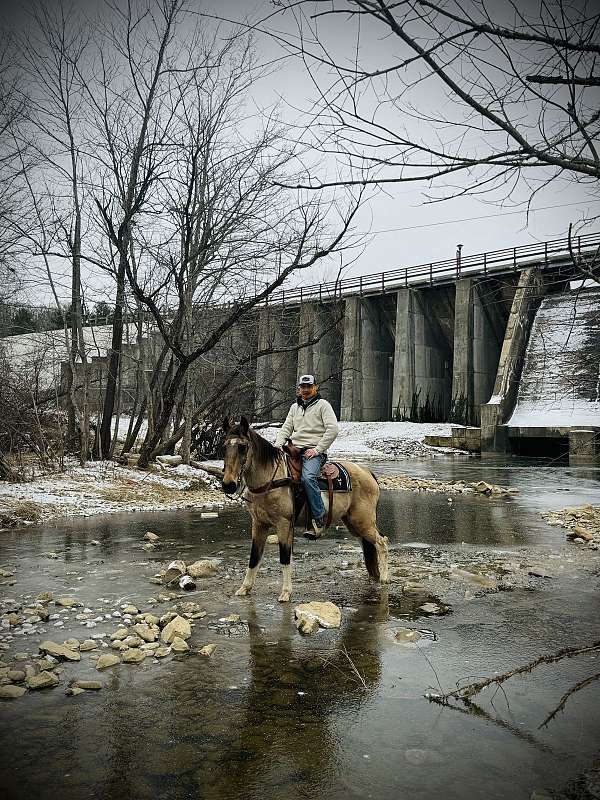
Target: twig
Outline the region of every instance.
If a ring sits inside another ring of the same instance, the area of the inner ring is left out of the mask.
[[[362,685],[365,690],[368,688],[365,681],[363,677],[360,673],[347,651],[346,647],[344,644],[343,652],[357,678]]]
[[[538,727],[540,729],[545,726],[565,707],[566,703],[571,696],[581,689],[585,688],[586,686],[599,679],[600,679],[600,672],[579,682],[569,689],[569,691],[564,694],[556,708],[552,711]]]

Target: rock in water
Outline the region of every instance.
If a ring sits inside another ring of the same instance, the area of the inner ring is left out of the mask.
[[[77,696],[77,695],[85,693],[84,689],[77,687],[73,686],[75,687],[67,687],[65,690],[65,695],[70,696]]]
[[[72,686],[85,690],[99,690],[102,688],[102,684],[100,681],[88,680],[76,680],[72,682]]]
[[[114,654],[107,654],[100,655],[96,663],[96,669],[100,671],[111,667],[121,663],[121,660],[119,656]]]
[[[586,541],[593,541],[594,535],[589,531],[581,526],[576,525],[572,532],[567,533],[567,538],[580,538]]]
[[[169,564],[163,578],[163,583],[167,584],[177,579],[177,580],[187,573],[185,562],[181,560],[175,560]]]
[[[146,642],[153,642],[157,639],[159,634],[159,630],[158,626],[151,626],[146,623],[139,623],[133,626],[133,630],[138,636]]]
[[[186,641],[180,637],[176,637],[173,641],[171,647],[173,652],[178,653],[182,653],[189,652],[190,648]]]
[[[87,639],[82,642],[80,646],[80,652],[84,652],[96,649],[98,648],[98,644],[96,640]]]
[[[144,660],[146,656],[146,652],[138,648],[133,649],[128,649],[122,653],[122,659],[123,663],[139,664]]]
[[[191,627],[189,621],[180,616],[175,616],[163,629],[161,633],[161,640],[167,644],[172,644],[177,637],[184,639],[188,639],[191,635]]]
[[[56,658],[59,658],[70,661],[80,661],[81,656],[80,656],[79,652],[73,650],[66,646],[48,640],[42,642],[39,646],[40,652],[46,653]]]
[[[276,534],[271,534],[269,535],[268,535],[266,540],[266,544],[273,545],[275,545],[279,543],[278,535]]]
[[[428,614],[437,614],[441,613],[441,609],[439,605],[430,602],[422,604],[418,609]]]
[[[330,601],[325,602],[311,602],[298,605],[294,610],[296,619],[304,618],[310,621],[312,618],[316,618],[320,626],[324,628],[339,628],[341,624],[341,609]]]
[[[218,562],[206,559],[197,561],[189,565],[187,572],[193,578],[202,578],[214,575],[218,569]]]
[[[55,600],[55,605],[67,608],[80,607],[84,604],[74,598],[70,597],[63,597]]]
[[[156,534],[150,531],[149,531],[145,534],[144,539],[147,541],[153,543],[157,542],[159,540],[159,536]]]
[[[0,699],[6,700],[13,699],[17,699],[21,697],[26,693],[26,689],[22,686],[12,685],[7,685],[5,686],[0,686]]]
[[[193,578],[189,575],[185,575],[180,578],[179,582],[179,586],[182,590],[187,591],[194,591],[196,588],[196,584]]]
[[[26,683],[27,687],[32,690],[35,690],[54,687],[54,686],[58,685],[59,681],[58,677],[52,672],[48,671],[44,671],[36,675],[27,678]]]
[[[397,642],[403,644],[409,643],[413,643],[417,641],[422,638],[421,633],[417,630],[402,627],[396,630],[394,637]]]
[[[199,650],[199,654],[205,657],[211,657],[218,645],[211,643],[204,646]]]
[[[319,628],[319,621],[317,617],[313,616],[309,617],[303,615],[296,619],[296,626],[299,632],[305,635],[309,635],[317,632]]]

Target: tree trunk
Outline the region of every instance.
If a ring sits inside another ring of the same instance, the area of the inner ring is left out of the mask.
[[[188,366],[187,362],[181,362],[174,375],[163,389],[162,406],[161,413],[155,421],[154,429],[151,435],[149,431],[141,450],[138,465],[143,468],[147,466],[154,454],[155,449],[162,441],[164,434],[170,423],[173,409],[177,399],[177,395],[181,385],[185,378]]]
[[[117,275],[117,289],[110,354],[109,359],[107,381],[103,407],[99,439],[99,449],[98,456],[107,457],[111,449],[111,423],[115,405],[123,339],[123,316],[125,293],[125,268],[128,244],[122,241],[120,249],[120,254]],[[129,239],[127,231],[124,238]]]
[[[192,435],[194,404],[194,393],[191,381],[188,378],[186,389],[184,408],[184,432],[180,451],[182,458],[184,464],[190,464]],[[177,430],[179,426],[174,429]]]

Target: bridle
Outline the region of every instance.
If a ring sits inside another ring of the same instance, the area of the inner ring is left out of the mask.
[[[248,455],[250,447],[250,441],[248,440],[237,437],[233,437],[230,439],[225,439],[225,448],[229,445],[247,444],[241,467],[240,468],[237,480],[238,488],[235,494],[240,497],[247,486],[244,475],[247,464]]]
[[[241,497],[245,488],[251,494],[263,494],[275,489],[291,485],[291,478],[287,477],[275,480],[275,476],[280,465],[281,455],[278,456],[273,473],[270,480],[266,483],[256,488],[251,488],[247,483],[245,479],[245,470],[247,466],[248,456],[251,444],[251,440],[234,437],[225,440],[225,446],[239,444],[248,444],[239,473],[237,481],[240,488],[235,493]]]

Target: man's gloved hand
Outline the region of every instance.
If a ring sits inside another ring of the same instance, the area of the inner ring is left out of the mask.
[[[304,456],[309,459],[319,455],[315,448],[310,448],[304,452]]]

